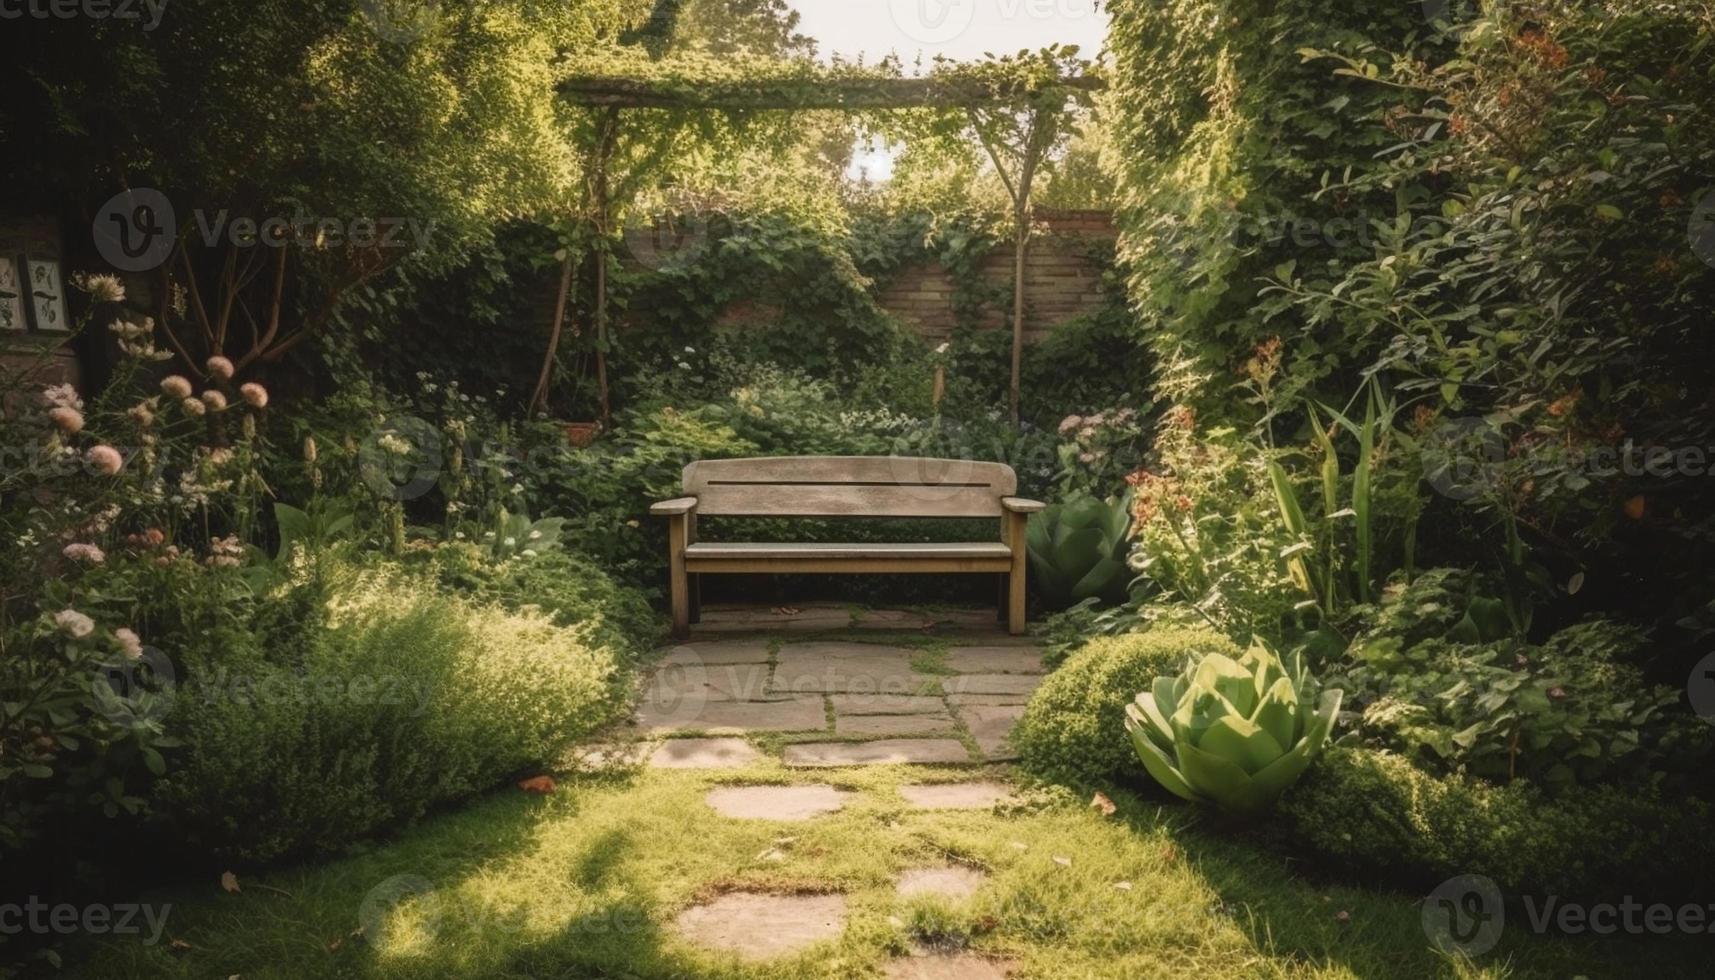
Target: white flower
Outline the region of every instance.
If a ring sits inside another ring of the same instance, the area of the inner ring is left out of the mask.
[[[59,628],[74,638],[82,639],[88,636],[93,632],[95,625],[91,618],[71,608],[67,608],[54,615],[54,621]]]
[[[516,546],[516,538],[509,536],[504,539],[502,543],[505,547],[509,549]]]
[[[160,383],[161,390],[168,396],[176,400],[182,400],[190,397],[193,389],[189,380],[179,375],[173,375],[163,379]]]
[[[202,394],[201,399],[208,409],[218,412],[227,409],[227,400],[224,394],[217,390],[209,389]]]
[[[80,290],[89,294],[94,302],[122,302],[125,298],[125,290],[122,282],[117,276],[105,274],[77,273],[72,278],[73,285]]]
[[[202,400],[187,397],[180,402],[182,407],[190,416],[201,416],[205,414],[207,410],[207,406]]]
[[[140,638],[137,633],[130,629],[124,627],[113,630],[113,636],[119,643],[121,650],[127,658],[135,660],[142,658],[143,650]]]
[[[76,561],[86,561],[92,564],[102,564],[105,560],[105,555],[101,548],[93,544],[78,542],[66,545],[62,552],[66,558]]]
[[[81,410],[85,405],[75,389],[69,384],[61,384],[48,387],[43,390],[40,397],[45,405],[52,407],[61,407]]]
[[[220,380],[228,380],[232,378],[235,372],[235,368],[231,360],[223,356],[216,355],[209,358],[206,363],[207,370],[210,375]]]

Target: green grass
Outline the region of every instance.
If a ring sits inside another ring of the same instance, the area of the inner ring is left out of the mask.
[[[1429,950],[1413,898],[1359,888],[1321,886],[1296,878],[1284,858],[1199,828],[1186,808],[1122,796],[1118,814],[1107,818],[1060,793],[1059,802],[1001,812],[910,812],[895,791],[901,782],[974,777],[970,770],[885,768],[801,774],[770,762],[740,772],[647,771],[567,778],[552,798],[504,791],[458,813],[441,816],[364,855],[300,869],[241,875],[244,891],[226,895],[213,881],[149,897],[174,903],[167,934],[190,948],[107,942],[70,950],[67,976],[268,978],[637,977],[781,978],[879,976],[883,961],[926,936],[1019,961],[1023,977],[1533,977],[1685,976],[1696,950],[1660,942],[1541,940],[1511,932],[1477,967],[1445,961]],[[842,939],[760,967],[683,944],[670,931],[674,915],[688,906],[731,888],[846,892],[851,915]],[[705,807],[701,796],[716,784],[825,782],[862,792],[846,810],[804,824],[724,820]],[[891,881],[905,868],[948,862],[983,868],[991,877],[974,899],[962,905],[896,900]],[[366,894],[402,874],[432,894],[375,910],[375,933],[357,936]]]

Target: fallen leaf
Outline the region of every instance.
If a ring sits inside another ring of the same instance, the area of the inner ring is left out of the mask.
[[[241,890],[238,878],[233,872],[228,871],[223,873],[220,879],[223,890],[229,893],[239,893]]]
[[[521,781],[518,785],[521,790],[528,792],[537,793],[546,795],[554,793],[557,785],[551,776],[543,775]]]
[[[1176,862],[1178,856],[1176,850],[1173,846],[1169,845],[1162,848],[1162,858],[1164,862],[1170,864]]]
[[[1015,849],[1020,851],[1024,851],[1028,850],[1028,845],[1022,842],[1015,841],[1010,843],[1010,846]]]
[[[1625,515],[1632,520],[1641,520],[1645,515],[1647,508],[1647,502],[1645,496],[1639,495],[1631,498],[1624,503],[1623,508]]]
[[[1115,884],[1116,889],[1129,892],[1133,889],[1133,883],[1129,881],[1122,881]]]
[[[1104,817],[1111,817],[1116,813],[1117,807],[1109,797],[1102,793],[1098,792],[1093,797],[1090,805],[1101,813]]]
[[[175,952],[187,952],[196,948],[184,940],[178,939],[172,939],[169,944],[169,948]]]
[[[801,610],[794,607],[783,606],[781,607],[775,607],[770,611],[777,615],[790,617],[798,615]]]
[[[1054,863],[1062,867],[1069,867],[1072,863],[1069,857],[1054,856],[1053,859]]]
[[[1346,910],[1341,910],[1335,914],[1335,920],[1343,923],[1350,921],[1350,913]]]

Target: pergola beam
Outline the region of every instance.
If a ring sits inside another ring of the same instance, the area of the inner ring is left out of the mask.
[[[997,85],[985,80],[952,78],[784,79],[776,81],[709,82],[669,81],[607,76],[576,76],[559,83],[560,96],[572,104],[614,108],[663,109],[700,109],[718,111],[795,110],[869,110],[926,108],[966,109],[1007,104],[1027,104],[1046,91],[1060,89],[1071,95],[1105,90],[1106,82],[1098,76],[1065,77],[1045,86]]]

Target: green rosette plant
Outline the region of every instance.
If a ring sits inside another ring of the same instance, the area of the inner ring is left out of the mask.
[[[1065,607],[1092,598],[1111,605],[1124,601],[1131,574],[1127,561],[1131,547],[1132,509],[1130,492],[1122,497],[1106,500],[1088,494],[1049,507],[1031,519],[1025,535],[1033,586],[1054,606]]]
[[[1157,677],[1151,692],[1141,693],[1126,710],[1126,729],[1145,768],[1165,788],[1186,800],[1215,806],[1237,816],[1250,816],[1270,808],[1299,777],[1325,745],[1344,694],[1336,688],[1322,693],[1314,710],[1318,685],[1295,655],[1284,660],[1258,641],[1239,659],[1213,653],[1189,664],[1177,677]]]

